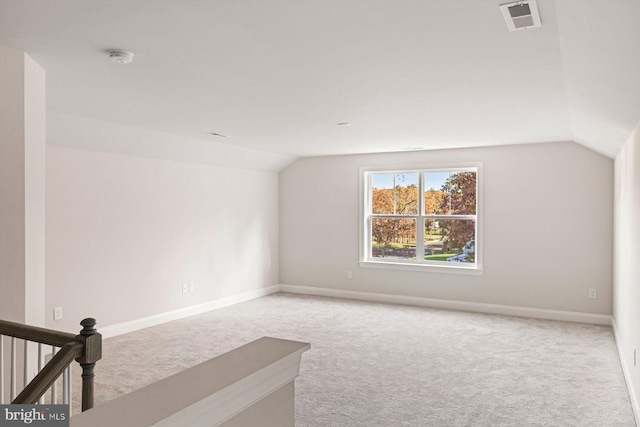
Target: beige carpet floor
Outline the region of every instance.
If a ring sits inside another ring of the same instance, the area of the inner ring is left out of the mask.
[[[96,368],[96,400],[97,404],[117,397],[263,336],[311,342],[311,349],[303,355],[300,375],[296,382],[296,418],[300,426],[636,426],[611,329],[601,326],[449,311],[280,293],[241,304],[105,340],[104,358]]]

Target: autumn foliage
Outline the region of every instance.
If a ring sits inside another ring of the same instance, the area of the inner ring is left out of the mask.
[[[450,175],[439,189],[427,189],[424,194],[424,211],[426,215],[476,215],[476,174],[472,172],[458,172]],[[450,218],[430,218],[425,221],[425,247],[437,245],[441,252],[461,252],[463,247],[474,240],[475,230],[475,221],[471,219]],[[372,238],[379,251],[383,248],[409,248],[407,252],[408,257],[415,257],[416,229],[416,218],[374,217],[372,221]],[[379,215],[415,216],[419,214],[419,188],[416,184],[403,185],[399,183],[393,188],[372,188],[372,214]]]

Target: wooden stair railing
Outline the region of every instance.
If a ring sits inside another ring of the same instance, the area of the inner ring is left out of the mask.
[[[86,318],[80,323],[83,327],[79,335],[75,335],[48,329],[0,320],[0,361],[3,357],[2,336],[7,336],[41,344],[48,345],[61,348],[38,373],[10,403],[15,404],[34,404],[38,402],[55,382],[72,363],[74,359],[79,363],[82,369],[82,412],[92,408],[94,404],[94,368],[97,361],[101,359],[102,347],[102,336],[95,330],[96,320],[92,318]],[[4,364],[0,362],[0,374],[4,374]],[[0,388],[4,388],[4,384],[0,383]],[[15,366],[10,367],[14,370]],[[12,365],[14,361],[12,356]]]

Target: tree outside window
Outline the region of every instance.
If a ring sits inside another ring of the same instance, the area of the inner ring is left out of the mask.
[[[409,262],[423,264],[461,263],[468,266],[475,265],[477,258],[476,250],[477,234],[477,168],[459,168],[455,169],[429,169],[387,172],[385,171],[367,172],[368,182],[367,192],[369,203],[367,210],[368,240],[369,258],[376,261],[395,262]]]

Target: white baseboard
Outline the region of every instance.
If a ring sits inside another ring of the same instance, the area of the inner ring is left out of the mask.
[[[635,390],[633,382],[631,380],[630,371],[630,367],[627,362],[627,360],[624,356],[624,350],[622,347],[621,342],[614,317],[612,319],[612,328],[623,373],[626,383],[635,419],[636,425],[640,425],[640,410],[638,398],[638,395]]]
[[[279,285],[272,286],[226,297],[200,304],[150,316],[104,327],[98,330],[104,338],[109,338],[168,322],[199,314],[213,310],[229,306],[261,297],[275,293],[279,291]]]
[[[514,306],[449,300],[375,293],[340,290],[336,289],[280,284],[280,291],[284,292],[351,299],[366,301],[410,305],[453,310],[496,314],[564,321],[604,325],[611,326],[611,316],[596,314]]]

